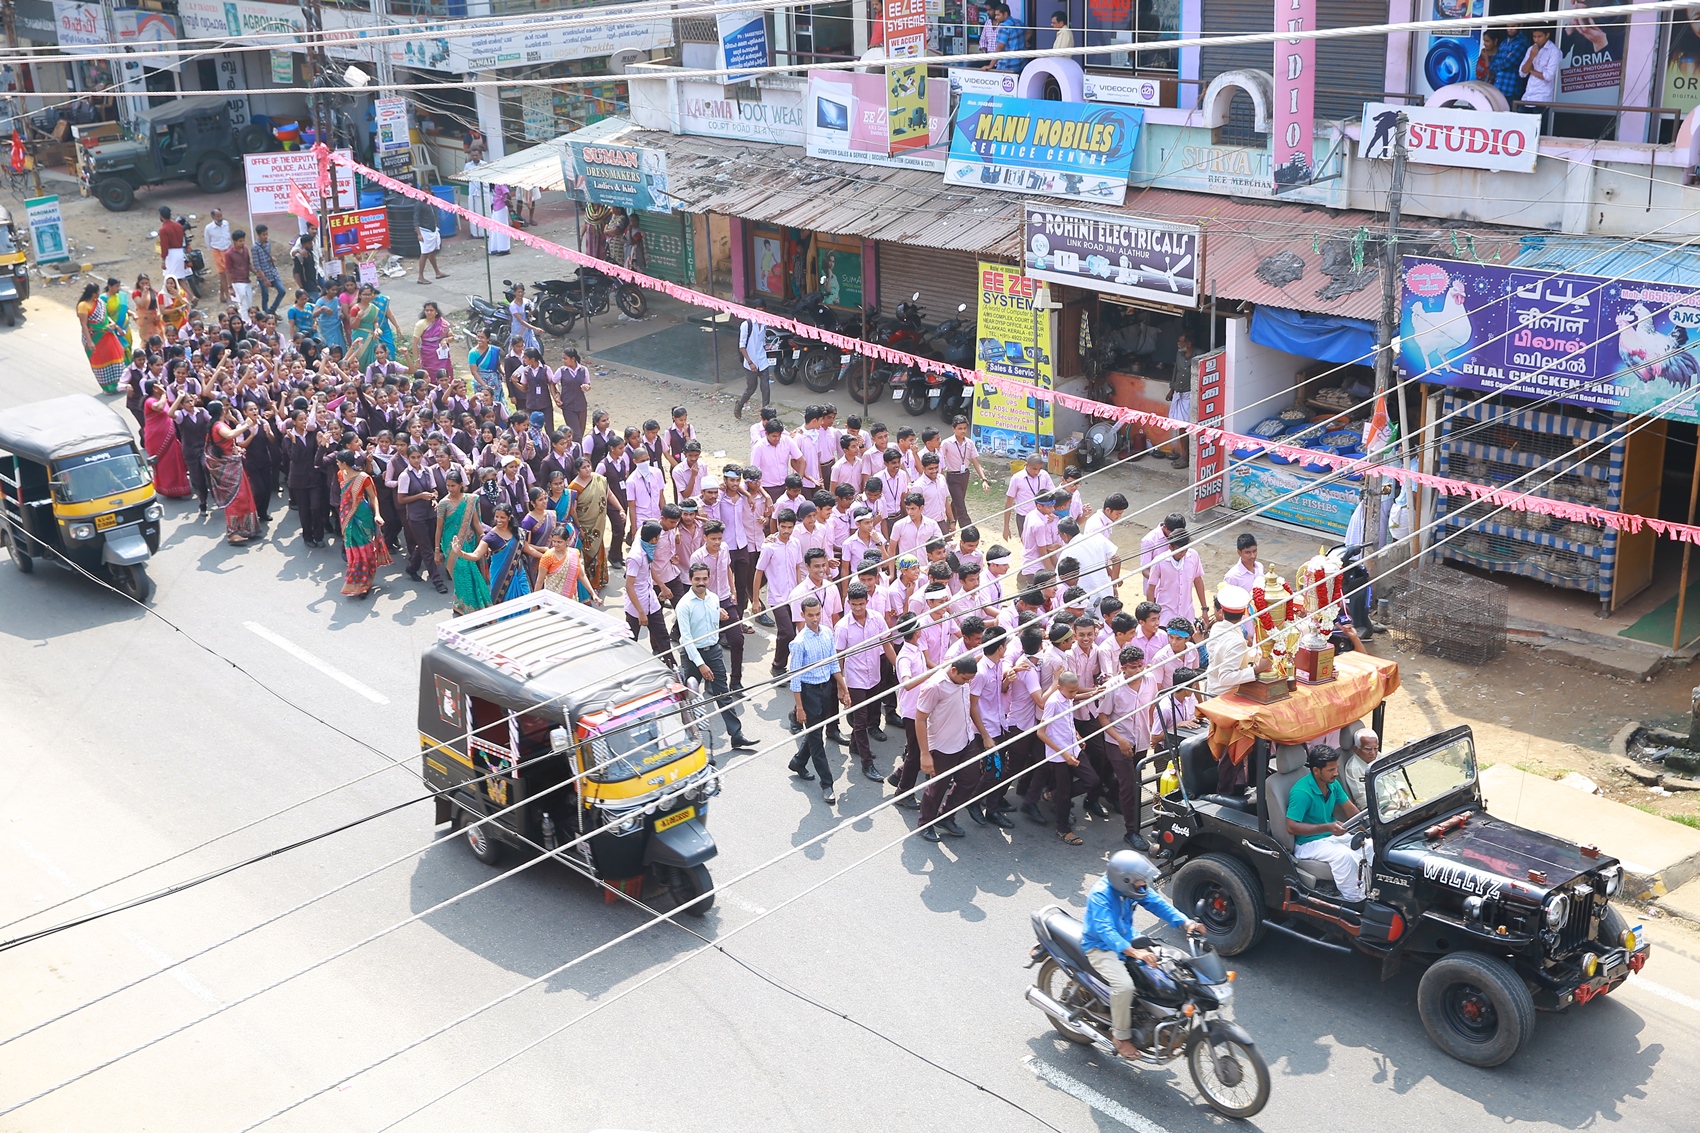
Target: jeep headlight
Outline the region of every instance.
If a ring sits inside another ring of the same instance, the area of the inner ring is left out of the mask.
[[[73,540],[80,541],[92,538],[95,533],[94,525],[87,523],[76,523],[71,525],[68,530],[69,537]]]
[[[1555,931],[1561,928],[1567,923],[1570,912],[1570,900],[1567,894],[1559,893],[1550,898],[1544,907],[1544,920],[1547,927]]]
[[[144,515],[147,520],[153,522],[157,522],[163,518],[164,510],[161,504],[156,502],[149,505],[145,510]]]
[[[1603,873],[1602,878],[1604,885],[1604,893],[1607,898],[1613,897],[1618,894],[1622,887],[1624,876],[1624,872],[1621,866],[1615,866]]]

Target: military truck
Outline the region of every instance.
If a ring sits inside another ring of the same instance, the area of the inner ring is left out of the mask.
[[[227,106],[220,98],[183,98],[146,110],[123,137],[94,143],[82,157],[91,191],[109,211],[126,211],[132,206],[137,189],[174,180],[192,180],[208,193],[226,192],[240,181],[243,155],[279,148],[275,138],[261,126],[251,123],[238,129],[233,126]]]

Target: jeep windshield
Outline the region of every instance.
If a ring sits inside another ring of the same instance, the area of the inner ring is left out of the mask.
[[[591,780],[604,783],[620,782],[640,776],[681,757],[694,749],[675,702],[669,698],[662,700],[640,712],[617,718],[589,738],[591,766],[598,769],[588,772]]]
[[[1443,746],[1395,767],[1383,771],[1373,779],[1377,820],[1383,824],[1389,824],[1436,799],[1470,785],[1477,777],[1471,736],[1464,735]]]

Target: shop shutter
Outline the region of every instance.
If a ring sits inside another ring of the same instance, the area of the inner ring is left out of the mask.
[[[1386,36],[1376,35],[1319,41],[1316,52],[1319,91],[1315,99],[1318,120],[1359,118],[1365,101],[1379,100],[1385,83]],[[1267,0],[1215,0],[1203,6],[1203,36],[1272,31],[1275,7]],[[1202,49],[1200,65],[1200,93],[1218,74],[1237,69],[1273,70],[1273,46],[1267,43]],[[1317,0],[1318,22],[1324,28],[1371,26],[1387,21],[1387,6],[1367,0]]]
[[[665,214],[645,212],[640,215],[645,240],[648,271],[654,276],[686,286],[695,286],[695,279],[693,214],[681,211]]]
[[[920,302],[929,326],[955,316],[958,304],[967,304],[969,318],[974,316],[978,294],[977,270],[980,257],[970,252],[942,250],[880,242],[877,246],[877,270],[878,304],[881,312],[890,315],[898,303],[905,301],[917,291],[921,294]]]

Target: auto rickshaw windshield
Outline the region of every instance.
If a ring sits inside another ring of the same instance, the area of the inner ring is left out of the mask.
[[[133,448],[115,447],[55,461],[55,495],[60,503],[87,502],[145,486],[152,481],[151,469]]]
[[[13,228],[8,224],[0,224],[0,254],[10,254],[19,250]]]
[[[660,701],[653,714],[635,714],[617,718],[589,737],[591,767],[597,767],[588,775],[593,781],[607,783],[629,780],[694,751],[695,745],[673,701]]]

